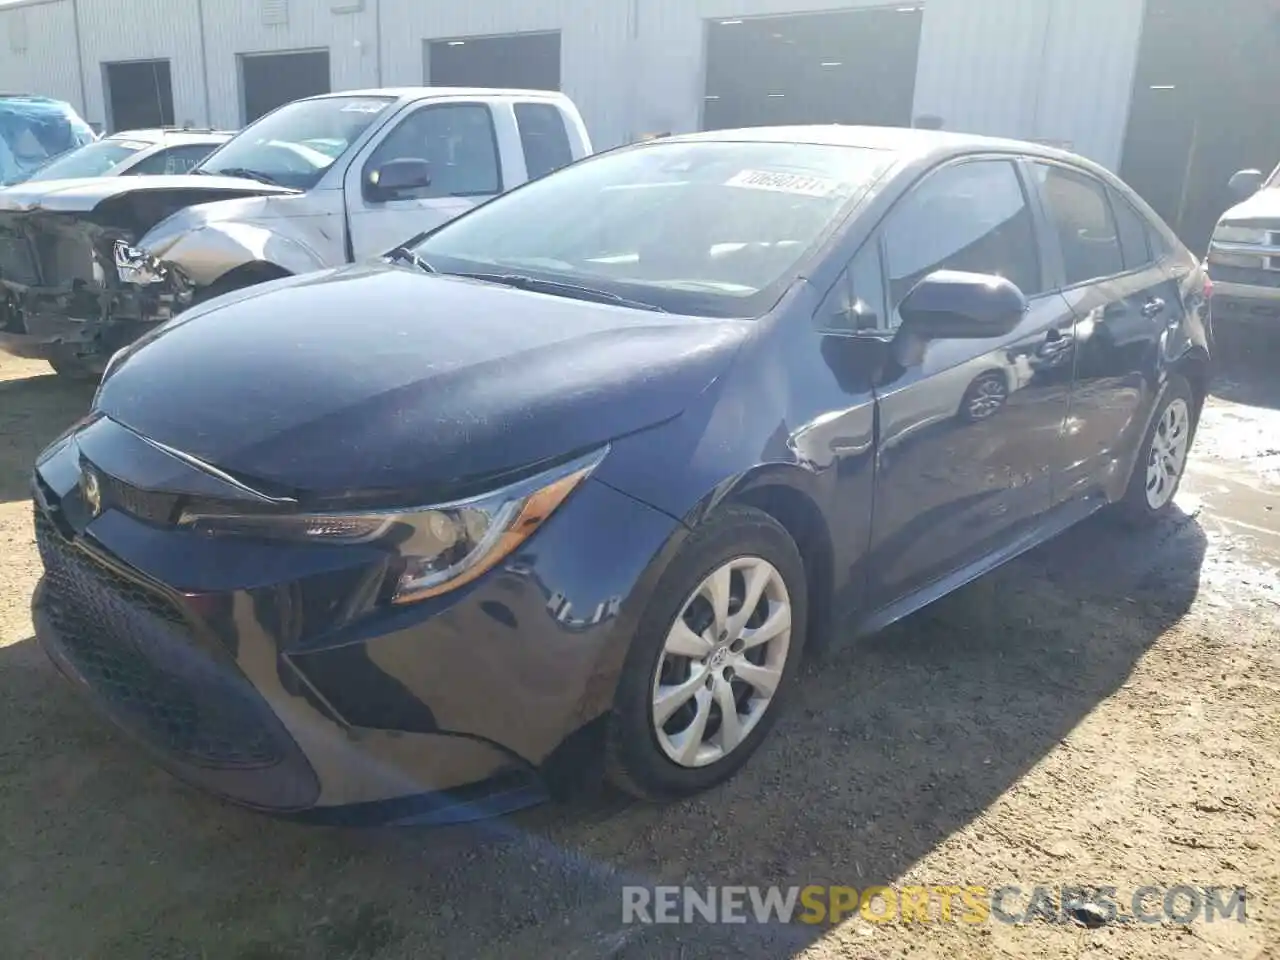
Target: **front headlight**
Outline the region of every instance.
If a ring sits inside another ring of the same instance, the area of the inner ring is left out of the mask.
[[[154,258],[122,241],[117,240],[114,245],[113,250],[114,261],[120,283],[144,286],[163,282],[165,278],[165,270]]]
[[[1257,245],[1263,245],[1269,242],[1269,231],[1265,229],[1243,226],[1219,225],[1214,231],[1213,240],[1218,242]]]
[[[461,501],[417,509],[355,513],[269,514],[236,514],[184,513],[178,525],[207,534],[338,545],[383,544],[398,556],[396,582],[390,598],[395,603],[408,603],[436,596],[467,584],[497,565],[537,531],[566,498],[604,460],[608,447],[494,492]]]

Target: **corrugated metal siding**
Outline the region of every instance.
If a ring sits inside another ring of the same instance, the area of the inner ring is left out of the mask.
[[[630,41],[632,0],[526,0],[517,4],[507,0],[469,0],[465,3],[448,0],[383,0],[383,45],[385,82],[392,84],[419,84],[424,82],[425,44],[428,40],[555,30],[561,33],[561,87],[578,105],[598,145],[619,144],[629,134],[630,88],[634,52]],[[643,8],[653,0],[638,0]]]
[[[80,80],[74,50],[74,22],[70,0],[56,2],[0,8],[0,91],[25,92],[58,98],[70,103],[83,113]]]
[[[998,136],[1024,136],[1029,132],[1035,112],[1035,89],[1044,43],[1044,30],[1048,12],[1048,0],[985,0],[981,4],[966,0],[928,0],[923,23],[916,91],[915,115],[939,115],[949,129]]]
[[[1144,0],[1054,0],[1044,57],[1038,72],[1040,89],[1032,136],[1069,141],[1074,150],[1112,169],[1119,170],[1127,124],[1143,23]]]
[[[196,0],[129,0],[125,2],[80,2],[80,34],[87,81],[88,102],[86,120],[106,121],[104,63],[148,59],[170,59],[175,122],[201,122],[204,118],[204,83],[201,66]]]
[[[380,52],[374,0],[287,0],[285,23],[270,26],[263,23],[263,0],[203,0],[204,42],[208,57],[208,117],[197,0],[81,0],[81,34],[89,101],[82,110],[88,120],[104,121],[103,62],[160,57],[171,60],[176,119],[230,126],[241,121],[237,54],[322,48],[330,50],[333,89],[377,85],[380,70],[384,85],[423,83],[426,40],[558,29],[562,44],[561,86],[579,105],[599,146],[610,146],[647,132],[695,130],[703,96],[704,24],[707,19],[903,4],[904,0],[561,0],[383,0]],[[1140,32],[1144,0],[923,0],[925,8],[914,112],[940,115],[952,129],[1013,136],[1069,140],[1081,151],[1108,165],[1118,165]],[[33,6],[0,6],[0,82],[79,101],[70,0]],[[10,52],[6,30],[22,28],[18,16],[26,18],[27,52]]]
[[[1119,163],[1142,24],[1143,0],[931,0],[927,0],[916,88],[916,113],[941,115],[949,129],[992,135],[1067,141],[1079,152],[1115,169]]]
[[[330,82],[333,90],[377,86],[377,49],[376,24],[370,2],[362,12],[333,13],[330,0],[289,0],[284,24],[265,24],[263,0],[204,0],[205,34],[209,63],[209,86],[214,125],[236,127],[242,124],[242,103],[237,56],[243,54],[326,48],[330,54]]]

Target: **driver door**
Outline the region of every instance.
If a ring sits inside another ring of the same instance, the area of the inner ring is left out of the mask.
[[[504,191],[502,166],[493,112],[489,104],[476,101],[432,101],[409,110],[390,127],[389,131],[366,146],[347,171],[344,187],[350,217],[351,247],[357,261],[380,255],[421,232],[435,227]],[[413,159],[426,161],[431,167],[431,184],[405,193],[398,199],[374,201],[367,187],[371,173],[390,160]]]

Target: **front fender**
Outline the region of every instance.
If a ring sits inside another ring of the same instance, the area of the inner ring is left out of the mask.
[[[163,263],[175,266],[198,287],[208,286],[233,269],[251,263],[271,263],[294,275],[313,272],[329,266],[315,249],[299,238],[288,236],[261,224],[231,221],[224,221],[205,224],[189,231],[166,237],[159,243],[144,238],[141,246],[144,251]]]

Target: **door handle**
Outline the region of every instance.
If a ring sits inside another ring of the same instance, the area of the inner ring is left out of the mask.
[[[1162,298],[1155,297],[1149,300],[1145,303],[1142,309],[1142,315],[1146,318],[1150,319],[1155,317],[1165,309],[1166,303]]]

